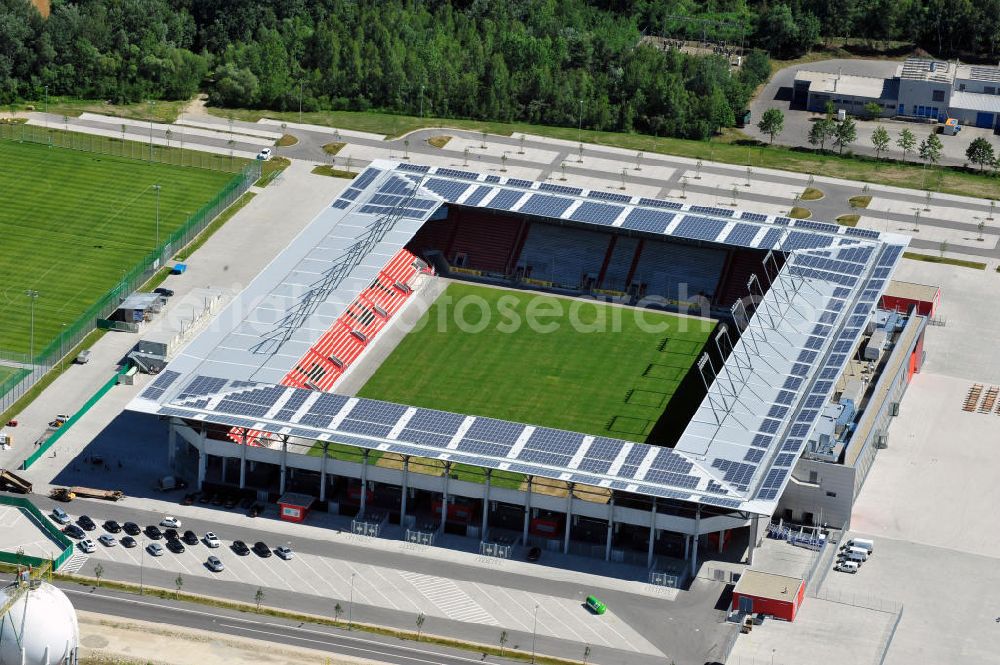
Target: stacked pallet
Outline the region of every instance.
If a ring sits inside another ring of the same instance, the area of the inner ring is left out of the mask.
[[[979,409],[980,413],[990,413],[993,409],[995,403],[996,403],[999,390],[996,386],[991,386],[987,391],[984,399]]]
[[[967,412],[974,412],[979,402],[980,397],[982,393],[983,387],[981,384],[973,384],[968,393],[963,406],[962,409]]]

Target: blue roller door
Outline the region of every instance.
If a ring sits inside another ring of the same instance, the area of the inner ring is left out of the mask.
[[[989,112],[978,112],[976,118],[976,127],[991,129],[994,127],[994,114]]]

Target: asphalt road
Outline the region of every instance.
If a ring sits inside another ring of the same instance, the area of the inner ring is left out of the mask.
[[[448,648],[435,645],[404,642],[400,639],[325,626],[304,624],[271,617],[248,618],[246,614],[218,608],[205,608],[147,596],[142,598],[116,591],[101,589],[85,589],[73,584],[57,583],[78,610],[131,619],[208,631],[224,635],[262,640],[284,645],[318,650],[336,654],[404,665],[420,664],[461,665],[484,662],[499,663],[515,662],[508,659],[491,656],[484,659],[481,653]]]

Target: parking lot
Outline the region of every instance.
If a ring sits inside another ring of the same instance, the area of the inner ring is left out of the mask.
[[[63,546],[51,538],[26,511],[18,507],[10,506],[0,506],[0,533],[3,533],[3,539],[0,543],[0,550],[13,553],[22,552],[26,555],[46,559],[53,558],[62,551]]]
[[[211,549],[202,540],[196,545],[184,544],[185,551],[176,554],[167,548],[165,540],[152,541],[145,533],[136,537],[137,547],[97,545],[96,551],[88,557],[79,551],[67,565],[69,569],[93,576],[96,565],[110,563],[136,567],[146,571],[164,571],[182,576],[184,590],[198,592],[197,578],[209,578],[322,597],[341,604],[345,619],[351,602],[417,615],[422,613],[428,616],[531,633],[537,605],[537,634],[650,655],[659,655],[660,651],[617,616],[612,608],[604,615],[596,616],[583,607],[584,597],[565,598],[470,581],[454,580],[438,576],[340,560],[312,553],[295,552],[289,561],[273,556],[265,558],[254,552],[240,556],[232,548],[233,534],[218,532],[222,545]],[[105,533],[102,516],[89,515],[99,526],[86,534],[92,540]],[[206,564],[209,555],[216,555],[226,567],[220,572],[212,572]],[[163,548],[161,556],[152,556],[146,547],[155,541]],[[271,550],[288,542],[268,542]]]

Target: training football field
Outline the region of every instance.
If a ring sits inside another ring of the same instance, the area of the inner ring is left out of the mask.
[[[156,193],[152,185],[159,184],[159,232],[161,241],[219,192],[234,174],[107,156],[32,143],[0,140],[0,322],[0,351],[29,352],[31,302],[25,291],[38,291],[34,306],[34,353],[39,352],[60,333],[63,324],[70,325],[108,291],[156,245]]]
[[[665,409],[715,326],[714,321],[529,292],[454,283],[434,303],[414,330],[406,336],[359,392],[360,396],[461,413],[492,417],[642,442]],[[534,312],[535,327],[526,322]]]

